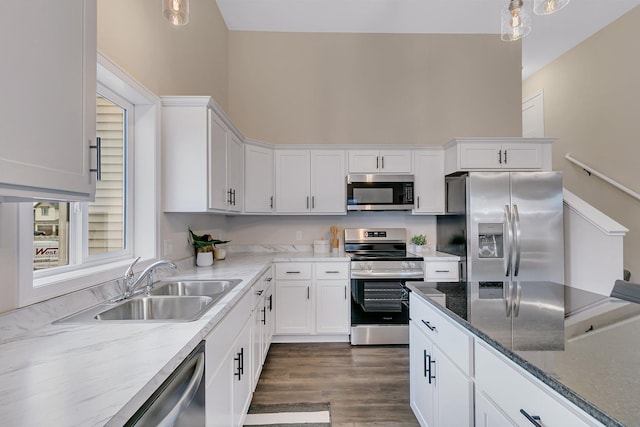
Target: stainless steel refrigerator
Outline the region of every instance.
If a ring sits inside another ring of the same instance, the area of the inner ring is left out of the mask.
[[[473,281],[550,281],[564,283],[563,197],[561,172],[468,172],[445,177],[446,215],[437,216],[437,250],[461,256],[461,280]]]

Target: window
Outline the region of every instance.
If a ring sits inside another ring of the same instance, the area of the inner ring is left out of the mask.
[[[140,266],[156,258],[159,229],[159,125],[160,99],[137,82],[110,60],[98,53],[97,118],[97,136],[101,138],[102,152],[102,180],[97,183],[95,201],[90,203],[71,203],[48,201],[33,203],[20,203],[17,212],[17,228],[18,244],[18,303],[19,307],[120,278],[135,256],[143,257]],[[135,205],[145,207],[135,212]]]

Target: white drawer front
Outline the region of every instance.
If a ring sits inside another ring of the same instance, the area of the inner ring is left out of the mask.
[[[441,348],[444,353],[467,375],[471,376],[471,357],[472,337],[466,332],[443,315],[439,313],[420,297],[413,292],[410,295],[410,318],[427,336],[434,344]]]
[[[581,410],[573,405],[558,394],[542,384],[536,384],[534,378],[528,378],[529,374],[519,368],[502,356],[495,354],[495,350],[489,349],[485,343],[480,340],[476,340],[475,359],[476,385],[477,389],[481,390],[518,425],[532,425],[521,410],[532,416],[540,417],[539,423],[547,427],[600,425],[594,420],[588,422]]]
[[[425,281],[458,281],[458,270],[459,262],[446,261],[444,262],[425,262]]]
[[[315,264],[315,278],[320,279],[349,279],[349,262],[320,262]]]
[[[285,263],[275,263],[275,269],[276,273],[275,274],[276,280],[291,280],[312,279],[312,263],[308,263],[302,262],[298,263],[294,262],[289,262]]]

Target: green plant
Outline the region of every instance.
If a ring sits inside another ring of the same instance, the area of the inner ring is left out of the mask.
[[[196,252],[212,252],[214,247],[218,244],[222,244],[230,242],[230,240],[223,240],[213,239],[210,234],[196,235],[190,228],[188,229],[189,233],[188,242],[195,248]]]
[[[423,246],[427,243],[427,241],[426,236],[421,234],[422,235],[416,235],[412,236],[411,241],[411,243],[416,245]]]

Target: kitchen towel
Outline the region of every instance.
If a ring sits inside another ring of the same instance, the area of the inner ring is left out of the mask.
[[[320,403],[304,403],[282,404],[251,404],[243,426],[247,427],[331,427],[330,414],[330,406],[328,402]]]

